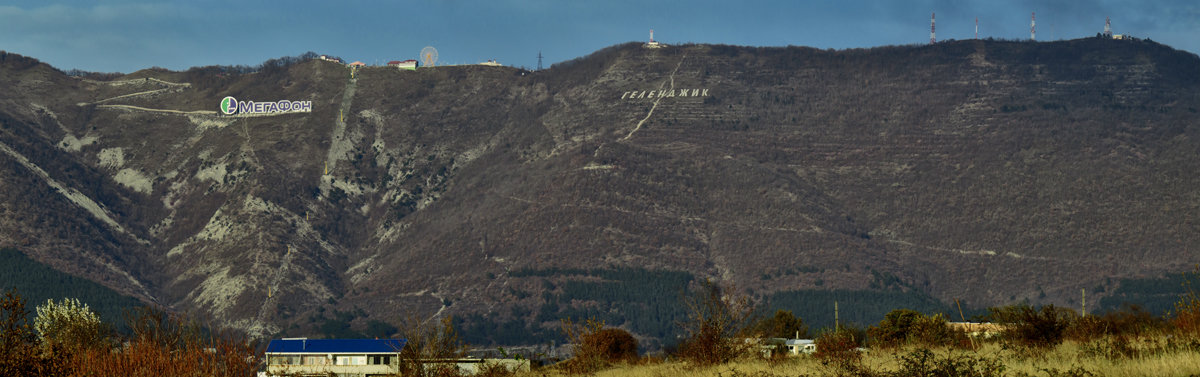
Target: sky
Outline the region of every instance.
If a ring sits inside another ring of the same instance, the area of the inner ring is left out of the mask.
[[[929,43],[929,13],[937,13],[937,39],[973,39],[977,16],[980,38],[1029,39],[1030,12],[1036,12],[1038,41],[1087,37],[1103,31],[1105,16],[1112,18],[1113,33],[1151,39],[1188,52],[1200,53],[1200,0],[1109,1],[1041,0],[954,1],[950,0],[808,0],[774,1],[703,0],[685,1],[635,0],[508,0],[300,1],[228,0],[212,1],[84,0],[76,1],[8,0],[0,4],[0,49],[36,58],[61,69],[127,73],[154,66],[177,70],[210,65],[257,65],[268,59],[314,52],[374,65],[393,60],[416,59],[423,47],[434,46],[439,52],[439,64],[471,64],[494,59],[505,65],[536,69],[540,51],[545,68],[621,42],[646,41],[652,28],[659,43],[708,43],[759,46],[804,46],[839,49]]]

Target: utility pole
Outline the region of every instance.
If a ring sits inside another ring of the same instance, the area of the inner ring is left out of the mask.
[[[1085,288],[1081,288],[1081,310],[1082,316],[1086,316],[1087,315],[1086,302],[1086,290]]]
[[[834,308],[835,312],[835,331],[841,330],[840,329],[840,321],[838,311],[838,302],[835,300]]]

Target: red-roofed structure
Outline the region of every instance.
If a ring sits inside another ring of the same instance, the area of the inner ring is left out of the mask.
[[[420,65],[416,60],[408,59],[410,60],[398,61],[391,61],[387,63],[388,66],[392,66],[397,67],[401,69],[405,69],[414,70]]]

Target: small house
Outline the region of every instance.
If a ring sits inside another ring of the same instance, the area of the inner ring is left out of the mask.
[[[816,352],[817,348],[814,339],[787,339],[784,343],[789,355],[794,356],[798,356],[802,354],[808,354],[810,355]]]
[[[348,66],[356,68],[366,67],[366,64],[360,61],[354,61],[356,62],[349,63]]]

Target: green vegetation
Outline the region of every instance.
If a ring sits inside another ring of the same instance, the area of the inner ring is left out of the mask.
[[[9,249],[0,249],[0,289],[17,289],[29,302],[40,305],[51,299],[56,300],[75,298],[99,315],[101,320],[107,323],[119,324],[117,329],[123,331],[123,312],[143,305],[140,301],[132,297],[122,295],[97,283],[61,272],[29,258],[17,250]]]
[[[1099,311],[1117,310],[1126,305],[1137,305],[1156,315],[1165,315],[1172,311],[1181,294],[1186,294],[1189,288],[1187,284],[1189,280],[1189,274],[1172,274],[1157,278],[1146,278],[1124,279],[1118,280],[1116,284],[1117,288],[1113,290],[1111,294],[1099,300]]]
[[[559,320],[568,318],[579,319],[590,318],[627,329],[643,336],[661,339],[671,339],[680,331],[675,323],[686,315],[679,298],[693,279],[691,274],[679,271],[649,270],[637,268],[605,269],[521,269],[510,272],[509,276],[515,278],[556,278],[563,281],[560,285],[543,279],[543,304],[535,313],[514,307],[507,319],[491,319],[478,315],[468,315],[457,325],[466,330],[463,337],[471,344],[535,344],[562,340],[557,328],[544,327],[540,324],[557,324]],[[521,298],[528,294],[514,289],[513,294]]]
[[[866,324],[884,316],[895,308],[906,308],[923,313],[955,313],[954,318],[958,317],[957,311],[945,304],[929,296],[913,291],[905,291],[800,290],[778,292],[768,296],[763,306],[769,310],[789,310],[802,317],[809,326],[816,328],[835,328],[834,303],[838,303],[838,316],[843,325],[849,323]],[[979,312],[975,311],[964,314],[968,317]]]
[[[966,336],[961,332],[951,329],[946,318],[940,314],[929,316],[907,309],[897,309],[889,312],[879,324],[868,328],[866,333],[871,340],[871,346],[882,347],[894,347],[916,345],[933,347],[945,345],[952,346],[965,346],[967,341]]]
[[[786,338],[798,338],[802,339],[808,337],[808,327],[802,318],[796,316],[790,311],[780,309],[776,311],[774,315],[763,319],[753,325],[751,329],[753,333],[763,337]]]

